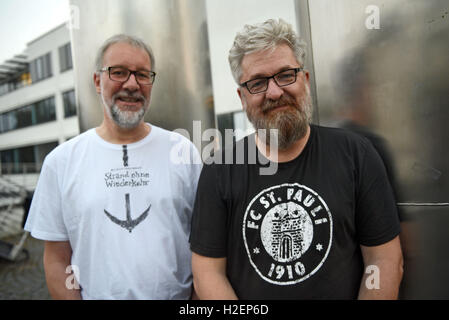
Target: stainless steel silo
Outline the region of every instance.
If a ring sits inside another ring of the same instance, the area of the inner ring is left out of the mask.
[[[324,125],[344,126],[367,136],[378,148],[394,185],[402,222],[402,231],[401,237],[405,260],[401,299],[449,299],[449,294],[449,203],[449,131],[447,127],[449,120],[448,96],[449,88],[449,43],[446,38],[449,33],[449,8],[446,0],[423,1],[419,0],[396,0],[392,1],[370,0],[329,1],[325,0],[295,0],[302,35],[310,41],[308,67],[314,74],[316,116],[315,120]]]
[[[205,0],[98,0],[94,1],[70,0],[72,15],[71,34],[76,86],[76,91],[79,110],[80,130],[84,131],[100,124],[103,116],[101,105],[93,85],[94,60],[97,50],[106,39],[115,34],[124,33],[140,37],[152,47],[155,56],[157,77],[153,88],[150,109],[145,118],[146,121],[170,130],[181,128],[188,129],[192,138],[192,124],[194,120],[201,121],[202,128],[214,128],[214,117],[205,4]]]

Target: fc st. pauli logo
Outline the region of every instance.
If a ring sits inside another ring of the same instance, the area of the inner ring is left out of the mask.
[[[332,216],[325,202],[316,192],[305,186],[296,183],[294,184],[284,184],[265,189],[252,199],[245,213],[243,223],[243,237],[247,253],[251,264],[259,275],[265,280],[271,283],[281,285],[289,285],[301,282],[308,278],[318,271],[327,258],[332,242]]]

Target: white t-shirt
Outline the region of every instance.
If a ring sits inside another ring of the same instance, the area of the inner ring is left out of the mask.
[[[70,241],[73,252],[71,261],[73,270],[81,286],[83,299],[189,299],[191,292],[192,279],[191,268],[191,253],[188,242],[190,231],[190,224],[197,184],[201,168],[201,162],[197,150],[189,140],[179,134],[151,125],[151,133],[141,140],[125,146],[107,143],[92,129],[58,146],[46,157],[34,195],[25,229],[38,239],[53,241]]]

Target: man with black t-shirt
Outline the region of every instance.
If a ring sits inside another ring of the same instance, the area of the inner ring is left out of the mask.
[[[197,294],[202,299],[396,299],[402,275],[402,256],[399,239],[400,227],[393,195],[383,164],[373,147],[365,138],[341,129],[327,128],[309,124],[312,112],[309,84],[309,73],[304,70],[305,45],[296,35],[291,26],[283,21],[269,20],[261,24],[248,25],[237,35],[229,56],[232,73],[239,86],[237,90],[244,109],[257,132],[236,143],[230,151],[226,149],[217,157],[229,160],[226,152],[231,152],[234,161],[226,161],[205,165],[200,177],[192,222],[191,242],[194,283]],[[270,175],[262,174],[262,169],[275,162],[277,171]],[[270,130],[278,134],[275,142],[270,135]]]

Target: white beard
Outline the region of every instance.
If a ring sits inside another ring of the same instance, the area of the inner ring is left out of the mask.
[[[103,93],[104,91],[102,86],[101,88],[101,96],[104,108],[109,118],[115,122],[120,128],[127,129],[132,129],[138,126],[145,114],[148,108],[148,104],[145,99],[143,105],[138,111],[123,111],[113,102],[112,106],[109,106],[106,102]],[[112,101],[115,101],[117,96],[120,92],[112,96]]]
[[[145,105],[137,111],[122,111],[115,103],[111,108],[105,107],[109,117],[120,127],[126,129],[131,129],[137,127],[140,122],[143,118],[146,112]]]

